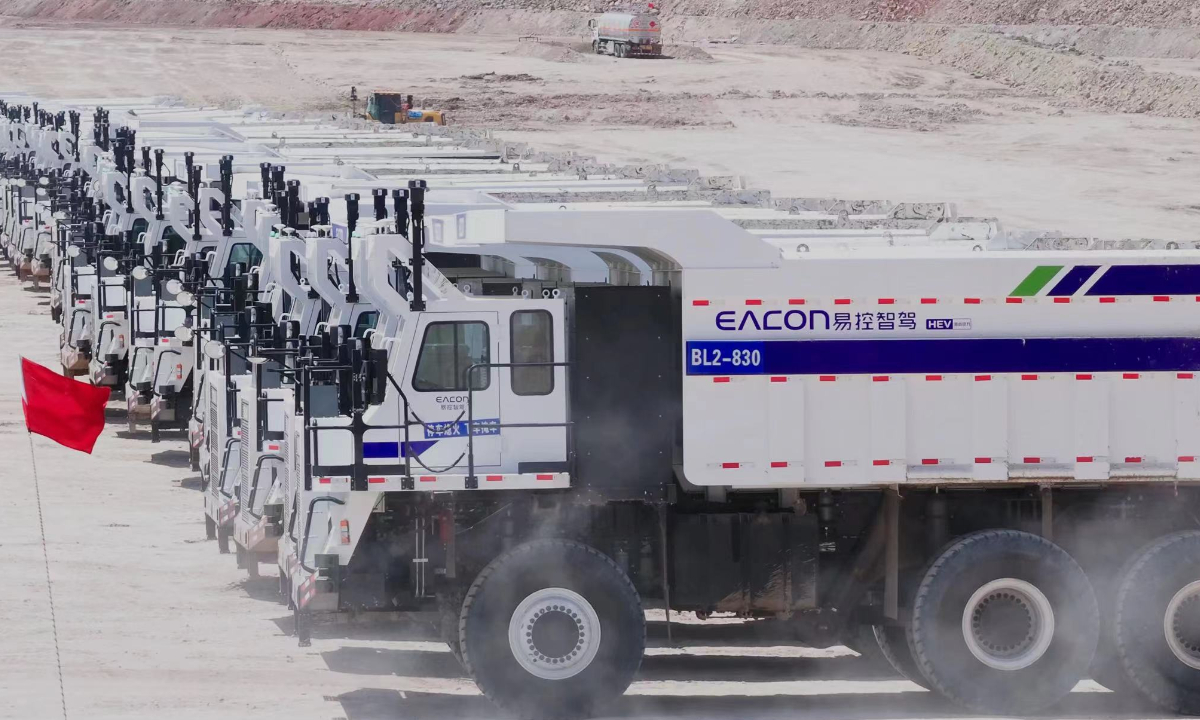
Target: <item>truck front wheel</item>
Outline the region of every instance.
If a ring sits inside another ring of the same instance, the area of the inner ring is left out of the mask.
[[[911,634],[913,655],[932,688],[964,706],[981,712],[1023,715],[1038,712],[1064,698],[1087,673],[1097,645],[1099,622],[1097,605],[1091,585],[1079,565],[1062,549],[1037,535],[1010,530],[991,530],[968,535],[951,544],[928,569],[914,599]]]
[[[526,720],[588,718],[625,691],[639,667],[645,646],[645,621],[640,599],[630,580],[611,559],[592,548],[573,541],[548,539],[525,543],[493,561],[476,578],[465,597],[459,619],[459,643],[463,664],[483,693],[500,706]]]
[[[1162,707],[1185,714],[1200,714],[1200,532],[1190,531],[1164,537],[1141,552],[1123,579],[1117,598],[1115,638],[1121,662],[1129,678],[1143,694]]]
[[[880,652],[892,668],[904,678],[925,689],[929,689],[929,684],[922,674],[913,656],[907,637],[907,631],[904,627],[884,625],[877,625],[872,628],[875,639]]]

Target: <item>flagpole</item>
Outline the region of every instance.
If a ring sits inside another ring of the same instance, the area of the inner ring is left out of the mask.
[[[63,720],[67,720],[67,711],[62,667],[50,570],[39,483],[36,467],[33,439],[33,433],[27,429],[36,499],[45,571],[50,614],[55,655],[59,685],[61,706]]]

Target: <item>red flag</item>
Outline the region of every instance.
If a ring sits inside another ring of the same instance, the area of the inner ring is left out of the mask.
[[[105,424],[105,407],[111,392],[110,388],[92,386],[61,375],[26,358],[22,358],[23,395],[22,404],[28,431],[50,438],[64,446],[90,454]]]

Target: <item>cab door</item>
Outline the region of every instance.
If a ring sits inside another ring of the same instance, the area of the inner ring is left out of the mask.
[[[468,401],[474,421],[473,455],[476,472],[497,469],[501,462],[499,386],[494,368],[479,367],[473,372],[470,391],[467,376],[470,367],[497,362],[500,337],[496,312],[464,312],[460,313],[422,313],[419,317],[408,359],[403,386],[409,405],[410,419],[422,421],[426,426],[412,428],[410,447],[402,450],[401,457],[411,451],[414,473],[466,473],[468,465]]]

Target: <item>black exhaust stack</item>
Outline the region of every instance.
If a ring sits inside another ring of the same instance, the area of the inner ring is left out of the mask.
[[[345,195],[347,210],[347,266],[349,279],[348,290],[346,297],[348,303],[358,303],[358,298],[355,283],[353,260],[353,239],[359,216],[359,195],[355,193],[350,193]],[[376,208],[378,212],[379,199],[376,195]]]
[[[423,268],[425,263],[424,250],[424,223],[426,183],[422,180],[409,180],[409,189],[411,208],[411,227],[412,257],[411,261],[413,294],[410,304],[410,310],[414,312],[422,312],[427,308],[423,296]]]

